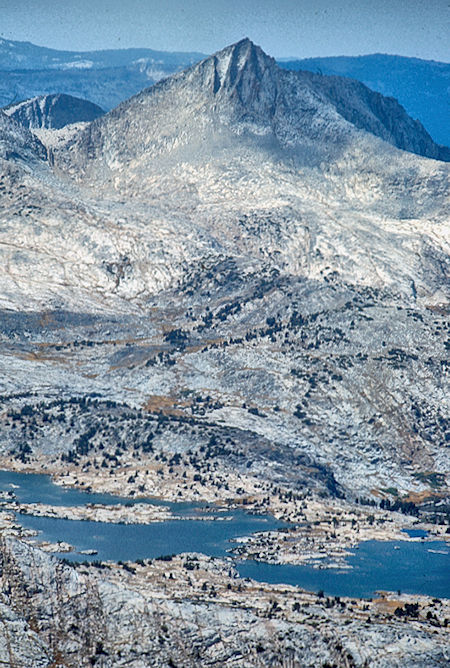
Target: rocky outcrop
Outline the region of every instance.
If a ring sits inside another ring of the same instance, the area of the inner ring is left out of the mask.
[[[47,151],[40,141],[27,129],[13,119],[10,118],[0,109],[0,159],[6,160],[11,163],[16,163],[18,160],[22,162],[34,162],[37,160],[42,161],[47,158]],[[7,171],[7,166],[4,164],[2,172]]]
[[[25,618],[3,603],[0,603],[0,664],[7,666],[13,666],[17,668],[50,668],[55,665],[53,658],[53,654],[48,646],[32,628]]]

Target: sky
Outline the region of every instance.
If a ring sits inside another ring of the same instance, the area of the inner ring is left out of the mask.
[[[12,40],[29,41],[42,46],[67,50],[88,50],[142,47],[170,51],[194,51],[210,54],[247,36],[273,57],[306,57],[340,55],[361,55],[371,53],[387,53],[450,62],[450,0],[0,0],[0,37]]]

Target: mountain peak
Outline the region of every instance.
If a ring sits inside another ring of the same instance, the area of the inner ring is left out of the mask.
[[[203,84],[212,92],[215,97],[230,99],[242,104],[246,109],[260,112],[268,108],[272,108],[277,94],[277,85],[279,69],[274,59],[266,54],[263,50],[249,39],[245,38],[236,43],[225,48],[201,62],[197,67],[202,74]]]
[[[255,44],[250,39],[246,38],[218,52],[211,57],[215,67],[214,93],[216,93],[221,89],[234,89],[244,82],[248,83],[251,78],[254,82],[261,82],[266,74],[274,72],[277,68],[275,60],[266,54],[260,47]]]
[[[294,160],[303,165],[319,165],[325,161],[329,162],[361,143],[361,131],[372,134],[399,148],[434,158],[442,158],[440,150],[417,122],[413,121],[396,101],[373,92],[358,82],[343,78],[322,76],[307,72],[290,72],[279,68],[274,60],[250,40],[246,38],[214,54],[188,69],[174,75],[143,91],[103,117],[96,120],[71,139],[71,151],[59,151],[55,158],[57,164],[77,173],[89,172],[91,180],[95,172],[105,174],[107,170],[125,175],[132,164],[137,173],[151,171],[155,160],[161,156],[176,161],[210,158],[220,153],[219,146],[239,152],[244,142],[281,159]],[[122,176],[117,175],[117,187]],[[373,145],[374,152],[380,149]]]
[[[51,94],[36,97],[10,105],[4,109],[4,113],[26,127],[30,128],[44,128],[59,129],[69,124],[82,121],[89,122],[105,113],[101,108],[92,102],[65,94]]]

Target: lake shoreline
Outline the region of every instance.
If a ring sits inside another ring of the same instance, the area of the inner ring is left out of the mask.
[[[321,500],[305,498],[297,502],[289,501],[268,506],[278,511],[264,516],[253,507],[227,507],[223,505],[213,510],[211,506],[198,507],[183,506],[183,513],[177,510],[176,504],[160,505],[125,499],[122,504],[112,504],[113,497],[108,497],[108,504],[92,503],[90,494],[80,490],[66,491],[50,482],[49,478],[15,473],[9,490],[4,490],[10,500],[3,502],[3,512],[18,513],[15,521],[30,531],[45,531],[33,539],[41,543],[44,550],[67,556],[71,560],[81,559],[80,554],[102,560],[111,561],[89,535],[79,545],[72,535],[84,536],[90,523],[96,527],[95,534],[112,535],[114,525],[124,533],[121,540],[128,541],[127,536],[139,536],[135,556],[149,557],[139,546],[152,527],[161,542],[161,554],[181,551],[179,547],[171,549],[168,536],[174,533],[196,526],[194,533],[207,537],[215,535],[210,550],[217,540],[225,541],[222,550],[227,550],[235,563],[243,560],[248,564],[256,564],[255,568],[270,570],[272,566],[291,568],[304,569],[309,578],[315,578],[313,571],[325,571],[338,574],[355,569],[354,557],[367,543],[384,544],[386,550],[409,550],[428,544],[437,545],[435,560],[447,545],[434,533],[418,536],[405,534],[405,528],[411,533],[425,533],[424,525],[416,522],[413,527],[408,518],[376,509],[355,508],[343,500]],[[26,495],[19,482],[31,484],[30,494],[36,494],[39,488],[56,495],[53,503],[36,503],[24,502],[18,497]],[[131,551],[115,557],[115,561],[133,559]],[[76,505],[70,506],[60,504],[68,494]],[[290,517],[297,522],[285,523],[286,509],[291,511]],[[284,523],[277,527],[269,525],[279,521],[281,516]],[[215,548],[217,557],[224,553]],[[426,558],[433,560],[433,555],[426,553]],[[47,534],[45,527],[54,527]],[[207,541],[202,549],[208,551]],[[9,474],[4,472],[3,483]],[[198,524],[204,525],[201,532]],[[64,535],[57,534],[64,529]]]

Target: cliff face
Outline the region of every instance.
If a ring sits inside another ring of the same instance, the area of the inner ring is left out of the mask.
[[[358,128],[368,131],[399,148],[420,155],[444,161],[450,161],[450,149],[445,146],[441,146],[433,141],[429,134],[418,120],[414,120],[394,98],[385,96],[372,90],[359,81],[347,80],[347,85],[342,85],[343,77],[311,74],[310,77],[343,117]],[[309,73],[299,72],[302,77],[307,78]]]
[[[363,83],[373,91],[377,91],[383,95],[397,99],[411,117],[419,119],[436,142],[448,146],[450,145],[450,131],[446,116],[448,112],[448,87],[450,79],[450,63],[424,60],[395,55],[379,54],[372,54],[358,57],[324,57],[280,62],[281,67],[294,70],[305,70],[326,75],[352,78]]]
[[[12,164],[20,160],[24,163],[30,162],[43,161],[47,159],[47,152],[45,148],[37,138],[27,129],[9,117],[0,110],[0,159],[9,162],[2,164],[1,174],[8,170],[9,163]]]

